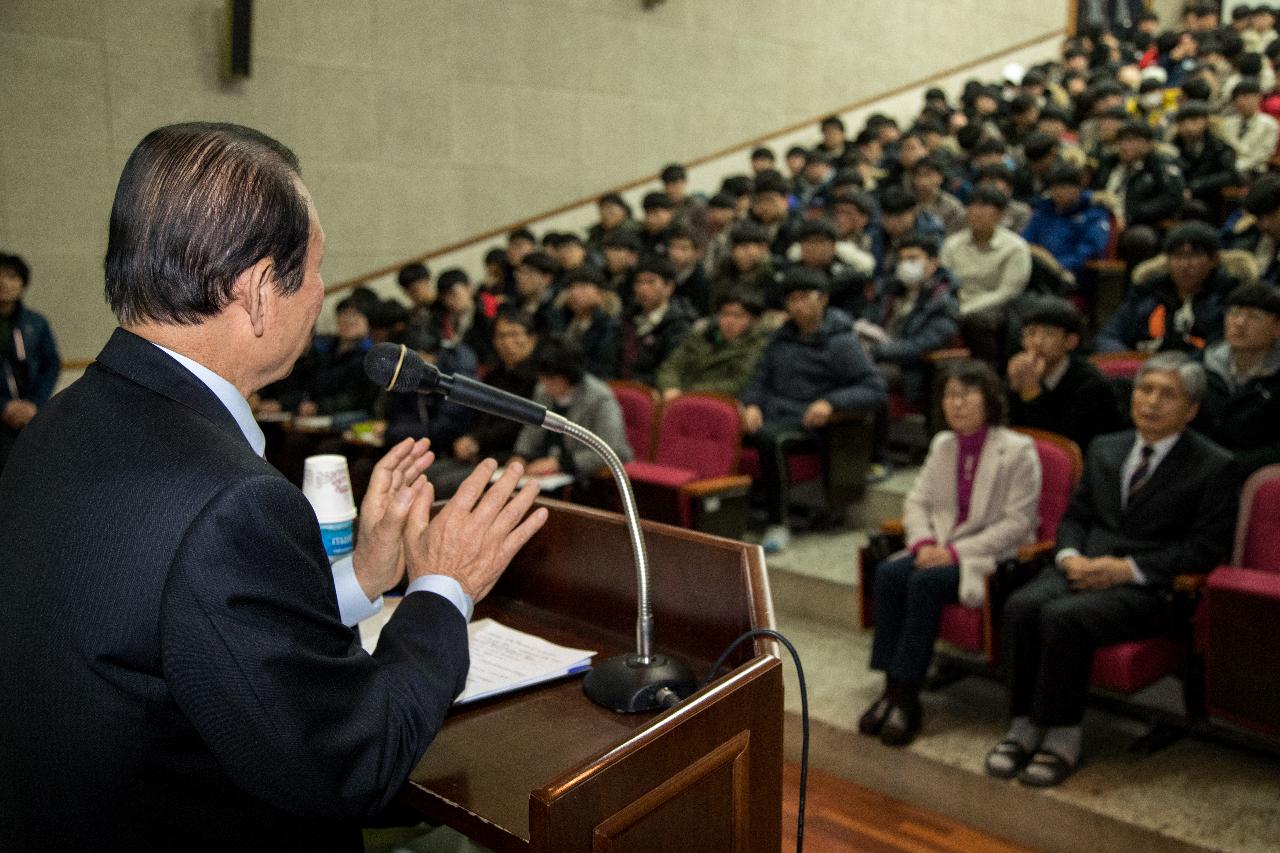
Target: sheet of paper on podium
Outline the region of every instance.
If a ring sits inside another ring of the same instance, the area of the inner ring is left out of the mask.
[[[468,624],[470,667],[464,691],[454,703],[461,704],[509,692],[551,680],[583,672],[589,669],[595,651],[560,646],[533,635],[510,628],[492,619],[480,619]],[[388,598],[382,610],[360,624],[362,646],[371,653],[383,627],[391,616],[399,599]]]
[[[558,678],[587,671],[595,651],[560,646],[533,635],[510,628],[492,619],[480,619],[468,625],[471,661],[465,688],[454,704],[461,704],[509,692]]]

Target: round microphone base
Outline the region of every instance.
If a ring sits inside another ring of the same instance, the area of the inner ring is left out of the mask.
[[[610,658],[592,668],[583,681],[583,691],[587,697],[602,706],[618,712],[628,713],[658,710],[671,704],[663,701],[673,694],[681,700],[696,690],[697,682],[686,664],[664,655],[654,655],[649,663],[640,663],[636,654],[626,654]]]

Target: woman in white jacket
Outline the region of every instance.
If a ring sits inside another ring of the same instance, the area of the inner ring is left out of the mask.
[[[959,601],[968,606],[981,606],[987,577],[1000,561],[1013,557],[1019,546],[1032,541],[1038,524],[1037,511],[1041,474],[1033,440],[1003,427],[1008,407],[1002,383],[987,363],[966,359],[949,371],[942,393],[942,409],[949,429],[935,436],[924,464],[904,503],[904,524],[907,549],[884,560],[876,568],[874,584],[875,633],[870,667],[887,673],[885,693],[860,717],[859,728],[864,734],[877,735],[886,745],[905,746],[917,735],[923,722],[918,692],[930,663],[944,605]]]

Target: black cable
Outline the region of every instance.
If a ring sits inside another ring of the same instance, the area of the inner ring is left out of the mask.
[[[802,853],[804,828],[809,747],[810,727],[806,682],[800,656],[791,641],[779,632],[771,629],[754,629],[744,633],[734,640],[715,663],[701,686],[705,687],[714,679],[729,657],[744,640],[760,636],[766,636],[774,639],[783,644],[790,653],[796,666],[802,709],[802,738],[798,806],[796,845],[796,853]]]

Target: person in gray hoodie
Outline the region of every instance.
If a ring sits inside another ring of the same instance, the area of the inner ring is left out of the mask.
[[[1207,391],[1193,426],[1235,455],[1236,472],[1242,479],[1262,466],[1280,462],[1280,348],[1280,288],[1262,283],[1239,286],[1229,298],[1224,321],[1223,341],[1208,346],[1202,353],[1208,380]]]
[[[786,520],[788,500],[787,453],[822,446],[823,430],[836,412],[876,412],[888,402],[884,380],[864,352],[847,313],[828,307],[829,279],[819,270],[795,267],[783,277],[782,287],[788,318],[769,341],[749,385],[742,396],[744,433],[760,455],[760,479],[756,484],[767,502],[769,526],[763,542],[767,552],[781,551],[789,542]]]
[[[545,343],[534,357],[538,380],[532,400],[593,432],[614,450],[623,463],[632,460],[632,451],[627,440],[623,416],[617,401],[607,383],[586,372],[583,353],[575,344],[554,339]],[[579,484],[586,484],[604,464],[596,452],[586,445],[540,427],[524,426],[518,434],[508,466],[516,461],[525,462],[526,476],[539,477],[562,473],[571,475]]]

